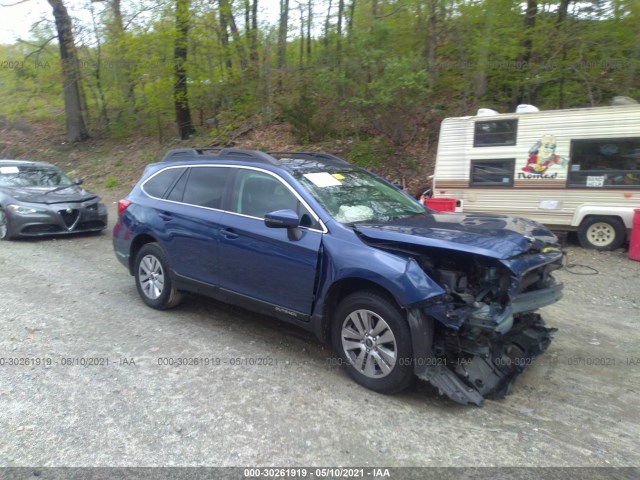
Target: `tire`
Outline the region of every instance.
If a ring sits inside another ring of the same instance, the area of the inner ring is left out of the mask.
[[[139,294],[145,304],[152,308],[162,310],[172,308],[179,304],[182,299],[182,294],[174,288],[173,289],[169,264],[163,251],[157,243],[148,243],[141,248],[136,257],[134,269],[136,285]]]
[[[3,208],[0,208],[0,240],[8,240],[12,239],[12,234],[11,229],[7,215]]]
[[[396,393],[408,387],[414,379],[413,371],[411,335],[407,321],[397,307],[383,296],[373,291],[362,291],[351,294],[341,301],[335,312],[332,324],[332,346],[339,356],[348,374],[358,383],[367,388],[380,393]]]
[[[626,236],[626,229],[623,223],[618,217],[602,216],[591,216],[582,221],[578,231],[578,237],[581,247],[603,251],[606,250],[614,250],[620,247],[624,243]]]

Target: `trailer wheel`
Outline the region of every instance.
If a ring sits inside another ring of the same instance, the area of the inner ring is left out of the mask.
[[[620,247],[623,243],[626,237],[626,230],[624,224],[618,217],[600,216],[588,216],[581,224],[578,230],[578,237],[581,247],[598,250],[614,250]]]

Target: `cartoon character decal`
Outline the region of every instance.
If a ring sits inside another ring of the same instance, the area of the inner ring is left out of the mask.
[[[557,165],[566,166],[568,163],[567,159],[559,156],[555,154],[556,148],[556,137],[550,134],[546,134],[529,150],[529,154],[526,166],[522,168],[522,171],[531,174],[544,175],[550,166]]]

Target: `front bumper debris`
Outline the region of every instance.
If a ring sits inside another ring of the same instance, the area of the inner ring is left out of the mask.
[[[432,361],[416,367],[415,372],[418,377],[429,382],[438,389],[439,393],[445,395],[457,403],[481,405],[485,399],[499,399],[510,393],[516,377],[534,362],[534,359],[547,349],[556,329],[545,327],[543,319],[537,314],[530,313],[518,316],[512,328],[507,334],[495,337],[490,343],[476,353],[453,358],[442,358],[436,357]]]

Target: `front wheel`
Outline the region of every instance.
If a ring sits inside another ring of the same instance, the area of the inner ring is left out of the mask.
[[[620,247],[623,243],[626,237],[626,230],[624,224],[618,217],[600,216],[590,216],[581,223],[578,232],[578,237],[581,247],[599,250],[614,250]]]
[[[333,345],[348,373],[356,382],[372,390],[382,393],[394,393],[405,389],[413,379],[411,337],[409,327],[403,315],[393,303],[378,293],[370,291],[361,291],[349,295],[337,306],[332,325],[332,339]]]
[[[10,240],[12,237],[11,230],[8,217],[4,209],[0,208],[0,240]]]
[[[161,310],[171,308],[179,304],[183,295],[172,286],[172,281],[168,262],[162,249],[157,243],[148,243],[141,248],[136,257],[135,266],[135,277],[137,289],[142,300],[150,307]]]

